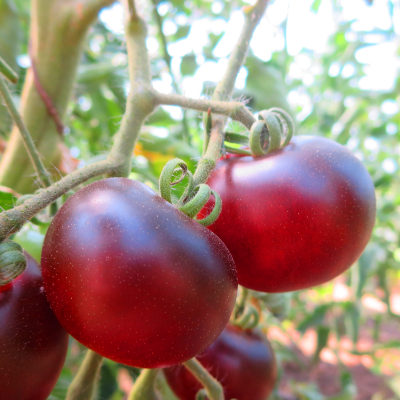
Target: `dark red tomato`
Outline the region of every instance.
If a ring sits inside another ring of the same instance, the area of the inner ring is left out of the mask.
[[[21,275],[9,284],[0,288],[0,400],[46,400],[55,385],[63,367],[68,346],[68,334],[62,327],[51,310],[44,291],[41,272],[37,263],[31,256],[25,253],[27,260],[27,268]]]
[[[42,256],[42,263],[46,292],[53,310],[61,323],[71,335],[86,346],[104,356],[118,362],[135,367],[152,368],[164,367],[184,362],[199,353],[212,343],[226,325],[234,305],[237,288],[237,276],[233,260],[227,248],[217,236],[175,208],[142,183],[123,178],[110,178],[93,183],[80,190],[65,203],[53,219],[45,238]]]
[[[221,238],[233,255],[238,273],[239,284],[252,289],[265,292],[282,292],[308,288],[328,281],[340,274],[352,265],[360,255],[368,242],[374,225],[376,212],[374,186],[370,176],[364,166],[348,149],[337,143],[321,137],[299,136],[293,138],[289,145],[268,155],[257,158],[247,157],[236,157],[220,161],[208,182],[211,188],[219,193],[223,203],[221,216],[209,228]]]
[[[197,357],[201,363],[223,386],[226,400],[234,399],[241,400],[266,400],[274,388],[277,376],[277,369],[275,357],[272,347],[266,337],[258,331],[243,330],[229,324],[212,345]],[[163,370],[170,386],[176,395],[182,400],[195,400],[196,393],[203,387],[184,366],[180,365]]]

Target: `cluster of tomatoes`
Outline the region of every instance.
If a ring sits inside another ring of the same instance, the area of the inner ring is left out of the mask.
[[[46,236],[42,253],[42,271],[28,254],[26,271],[0,292],[0,398],[19,400],[43,400],[47,398],[60,373],[66,354],[68,333],[89,348],[110,359],[128,365],[143,368],[164,368],[167,379],[177,396],[183,400],[194,400],[201,386],[181,364],[194,356],[222,383],[227,400],[263,400],[271,393],[276,377],[276,362],[268,340],[257,330],[244,330],[228,324],[235,302],[238,284],[261,292],[286,292],[306,288],[326,282],[346,270],[360,255],[368,241],[375,221],[375,198],[373,182],[363,164],[341,145],[327,139],[308,136],[293,137],[288,145],[265,156],[225,158],[219,162],[208,183],[222,198],[223,206],[221,216],[207,229],[164,200],[143,183],[123,178],[108,178],[88,185],[69,198],[53,219]],[[209,203],[199,217],[207,215]]]

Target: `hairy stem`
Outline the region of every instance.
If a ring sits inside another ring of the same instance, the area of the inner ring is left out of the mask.
[[[227,116],[241,123],[249,129],[256,120],[251,112],[247,109],[245,105],[239,102],[217,101],[205,99],[194,99],[176,94],[165,94],[156,92],[156,98],[157,104],[172,105],[178,106],[189,109],[206,112],[210,109],[212,113]]]
[[[218,84],[212,97],[213,101],[221,101],[229,99],[232,95],[237,76],[245,60],[249,44],[254,31],[266,9],[268,0],[258,0],[255,5],[244,8],[245,16],[245,22],[238,41],[229,58],[228,66],[222,79]],[[194,175],[194,185],[206,182],[213,168],[221,155],[221,151],[224,141],[223,134],[223,130],[226,123],[226,116],[213,116],[213,125],[207,149],[199,163],[198,167]]]
[[[146,45],[147,30],[145,22],[136,14],[135,19],[127,18],[125,31],[126,33],[131,89],[128,97],[126,110],[122,119],[120,128],[115,137],[114,143],[109,156],[109,160],[115,160],[124,159],[124,166],[112,176],[128,176],[131,169],[131,158],[134,147],[138,139],[142,125],[145,120],[153,111],[156,105],[154,93],[151,86],[151,76],[147,50]],[[130,3],[128,5],[128,12],[132,11]]]
[[[182,364],[194,375],[194,376],[204,387],[210,400],[224,400],[224,396],[222,387],[220,383],[206,370],[196,358],[192,358],[192,359]]]
[[[77,374],[74,378],[69,387],[67,393],[65,400],[91,400],[95,391],[97,382],[99,377],[100,369],[102,364],[103,358],[102,356],[96,353],[89,349],[86,354],[82,364]]]
[[[66,193],[71,189],[83,183],[92,178],[109,172],[116,171],[121,168],[121,161],[116,161],[104,160],[89,165],[73,172],[47,188],[42,190],[37,194],[20,205],[9,210],[0,213],[0,241],[2,241],[18,231],[27,222],[48,205],[54,202],[61,196]]]
[[[158,373],[158,369],[143,369],[135,382],[129,395],[128,400],[158,400],[159,398],[155,392],[154,385],[155,380]]]
[[[0,75],[0,93],[3,98],[7,108],[14,122],[18,128],[30,159],[34,168],[39,181],[43,186],[50,186],[51,184],[50,174],[48,173],[41,160],[32,138],[25,125],[14,103],[10,92],[2,77]]]

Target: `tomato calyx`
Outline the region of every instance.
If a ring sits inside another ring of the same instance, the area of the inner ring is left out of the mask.
[[[259,312],[255,306],[250,302],[250,291],[244,287],[240,287],[239,295],[235,304],[234,310],[230,319],[230,323],[236,327],[240,328],[243,330],[250,330],[255,328],[258,326],[260,317]]]
[[[254,157],[262,156],[289,144],[290,141],[294,133],[294,123],[288,113],[281,109],[277,108],[270,108],[272,109],[260,111],[258,117],[258,121],[255,122],[250,129],[249,144],[251,152]]]
[[[212,194],[215,200],[213,209],[206,217],[201,220],[197,220],[202,226],[210,226],[218,217],[222,208],[222,202],[219,195],[207,185],[202,183],[198,185],[194,186],[192,173],[188,169],[187,165],[183,160],[176,158],[169,161],[164,167],[161,173],[159,186],[160,188],[160,196],[165,200],[174,205],[182,212],[191,218],[195,218],[200,211],[210,199]],[[188,178],[188,183],[182,196],[178,199],[173,196],[171,192],[171,186],[175,185],[181,182],[187,176]],[[173,175],[178,169],[180,169],[182,173],[179,179],[173,181]]]
[[[27,263],[21,246],[15,242],[9,241],[4,242],[0,243],[0,287],[3,291],[5,285],[9,285],[13,280],[23,273],[26,267]]]

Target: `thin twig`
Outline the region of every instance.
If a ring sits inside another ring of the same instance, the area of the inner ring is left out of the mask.
[[[39,180],[42,184],[42,186],[47,186],[51,185],[50,175],[44,166],[41,160],[38,152],[30,134],[27,129],[13,101],[12,96],[6,84],[0,75],[0,93],[3,98],[7,108],[14,122],[17,126],[20,132],[25,146],[28,154],[35,169],[37,176]]]
[[[229,58],[228,66],[222,79],[218,84],[212,97],[213,101],[223,101],[229,99],[232,95],[237,76],[245,60],[250,41],[254,31],[265,11],[267,6],[268,0],[258,0],[255,5],[243,8],[245,15],[245,22],[238,41]],[[226,117],[218,115],[213,118],[213,125],[207,149],[199,163],[195,173],[193,177],[195,186],[206,181],[220,157],[224,140],[223,133],[226,122]]]
[[[231,102],[217,101],[205,99],[194,99],[175,94],[165,94],[156,92],[156,100],[158,104],[171,105],[179,106],[183,108],[206,112],[210,109],[212,113],[226,116],[240,122],[249,129],[256,120],[252,113],[247,109],[245,105],[239,102]]]
[[[0,57],[0,74],[3,74],[6,79],[15,84],[18,82],[18,76],[8,64]]]
[[[73,172],[47,188],[42,190],[37,194],[20,205],[9,210],[0,213],[0,242],[4,240],[20,229],[28,221],[47,206],[55,201],[61,196],[66,193],[71,189],[81,184],[94,177],[120,169],[123,162],[116,160],[104,160],[89,165]]]

